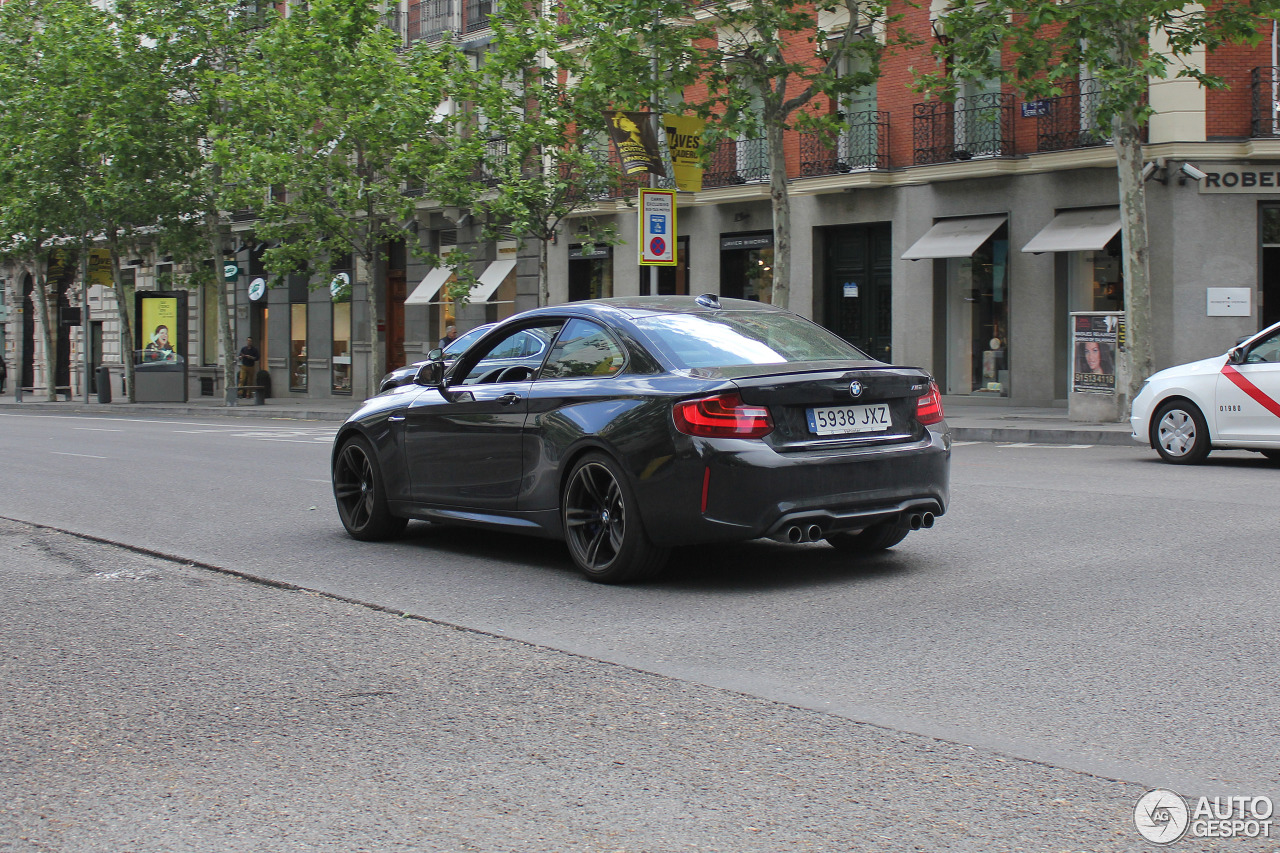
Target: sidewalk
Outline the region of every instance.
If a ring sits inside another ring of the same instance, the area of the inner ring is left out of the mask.
[[[1004,443],[1027,443],[1061,445],[1098,445],[1135,446],[1127,423],[1081,423],[1068,420],[1066,409],[972,405],[944,401],[946,416],[956,440]],[[338,423],[344,420],[361,402],[352,398],[315,399],[297,398],[271,398],[263,405],[254,405],[249,400],[228,408],[221,398],[197,397],[186,403],[86,403],[82,401],[37,402],[28,397],[23,403],[16,403],[10,393],[0,399],[0,414],[53,412],[103,416],[136,416],[157,415],[188,417],[228,417],[305,420]]]

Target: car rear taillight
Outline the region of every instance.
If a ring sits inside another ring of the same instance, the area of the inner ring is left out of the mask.
[[[674,406],[673,415],[676,427],[682,433],[702,437],[759,438],[769,434],[773,429],[773,422],[767,408],[745,404],[737,393],[728,393],[705,398],[680,402]]]
[[[943,408],[939,386],[931,380],[928,392],[917,399],[917,420],[924,425],[929,425],[941,422],[944,418]]]

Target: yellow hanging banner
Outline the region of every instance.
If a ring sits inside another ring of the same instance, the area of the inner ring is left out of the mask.
[[[703,171],[701,163],[701,146],[705,122],[701,118],[668,114],[663,116],[663,122],[667,143],[673,166],[675,184],[680,191],[701,192]]]

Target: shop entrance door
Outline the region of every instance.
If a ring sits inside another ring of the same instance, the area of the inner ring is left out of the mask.
[[[825,299],[825,326],[875,358],[885,361],[891,361],[892,335],[892,297],[891,226],[889,222],[832,229],[828,232],[824,289]]]

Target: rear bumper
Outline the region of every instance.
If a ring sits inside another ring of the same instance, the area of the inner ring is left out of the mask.
[[[887,446],[779,453],[762,442],[730,439],[696,440],[687,456],[682,455],[672,474],[651,485],[637,484],[648,533],[656,543],[664,546],[776,536],[791,525],[816,525],[824,532],[860,530],[874,523],[916,513],[945,514],[949,500],[950,435],[944,423],[927,430],[922,440]]]

